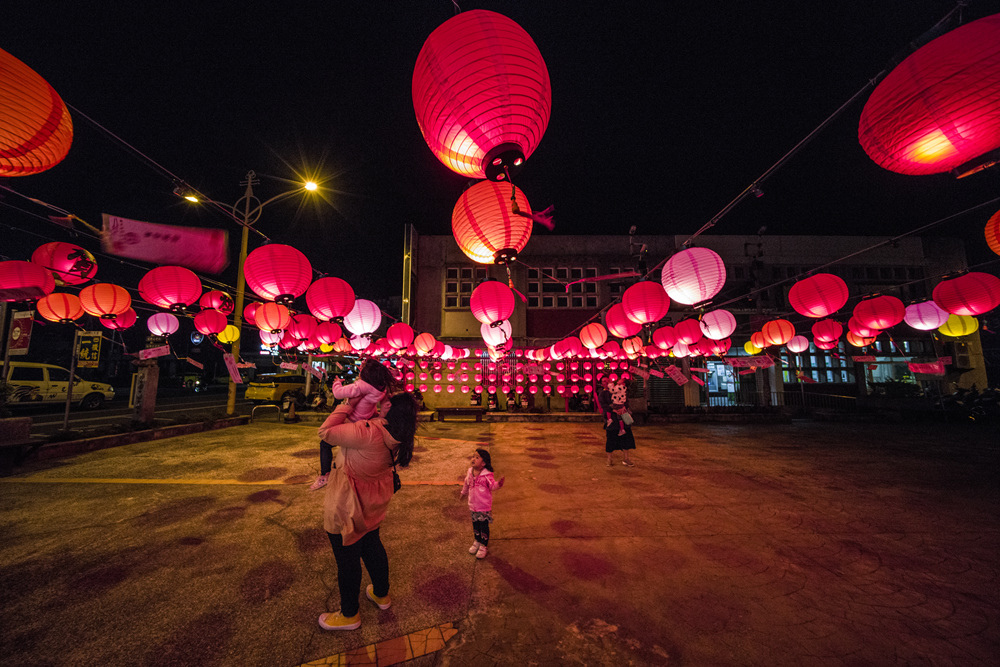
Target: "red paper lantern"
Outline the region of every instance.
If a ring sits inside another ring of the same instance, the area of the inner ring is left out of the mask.
[[[12,302],[38,299],[53,292],[55,284],[52,274],[39,265],[32,262],[14,260],[0,261],[0,301]]]
[[[156,306],[174,311],[183,311],[185,307],[198,301],[202,293],[201,282],[195,273],[189,269],[178,266],[161,266],[148,271],[139,282],[138,287],[140,296],[146,301]]]
[[[670,302],[661,284],[650,281],[640,281],[628,287],[622,295],[622,304],[625,315],[631,320],[639,324],[656,323],[668,313]]]
[[[795,311],[804,316],[814,318],[826,317],[835,312],[845,305],[849,296],[847,285],[840,277],[827,273],[820,273],[808,277],[795,283],[791,288],[788,294],[788,302]]]
[[[415,337],[413,344],[419,355],[427,355],[433,351],[437,342],[434,336],[429,333],[421,333]]]
[[[853,313],[859,323],[873,329],[883,330],[902,322],[905,312],[905,308],[901,300],[893,296],[883,295],[862,301],[855,306]]]
[[[783,319],[777,319],[765,323],[761,332],[765,341],[769,345],[785,345],[795,334],[795,329],[790,321]]]
[[[989,248],[995,253],[1000,255],[1000,210],[989,219],[985,228],[985,237]]]
[[[475,262],[483,264],[504,264],[513,260],[531,238],[532,218],[515,213],[510,200],[511,186],[487,181],[480,181],[469,188],[461,195],[453,210],[452,219],[453,234],[461,250]],[[517,209],[525,214],[530,214],[531,210],[526,198],[520,189],[514,188]]]
[[[943,325],[947,322],[949,316],[948,312],[944,310],[933,301],[928,301],[912,304],[906,307],[904,318],[905,323],[914,328],[920,330],[928,331],[936,329]]]
[[[342,336],[342,332],[341,328],[338,324],[331,322],[319,322],[314,335],[321,344],[332,345]]]
[[[353,288],[345,281],[335,277],[323,277],[312,283],[306,291],[306,303],[311,313],[319,320],[326,321],[346,316],[353,309],[356,298]]]
[[[677,341],[677,336],[673,327],[668,325],[660,327],[653,332],[652,337],[652,343],[662,350],[669,350]]]
[[[627,338],[622,343],[622,349],[628,354],[634,356],[642,354],[643,348],[643,341],[637,336],[635,337]]]
[[[276,303],[269,302],[260,305],[256,310],[254,314],[254,318],[256,325],[259,329],[274,332],[286,330],[291,321],[291,314],[284,305]]]
[[[252,302],[244,308],[243,315],[243,320],[253,326],[257,326],[256,319],[256,313],[258,309],[262,304],[259,302]]]
[[[592,350],[596,349],[604,345],[607,340],[607,331],[604,326],[599,323],[594,322],[586,325],[580,330],[579,338],[583,346]]]
[[[725,283],[726,273],[724,263],[718,254],[707,248],[689,248],[675,254],[666,261],[661,273],[661,282],[670,299],[688,305],[701,303],[710,299],[718,293]]]
[[[871,344],[876,340],[876,336],[866,337],[859,335],[852,331],[848,331],[845,337],[848,343],[853,346],[859,348],[867,346]]]
[[[98,269],[95,257],[90,252],[79,246],[70,243],[60,242],[45,243],[32,253],[31,261],[52,272],[56,285],[80,285],[86,283],[94,277]]]
[[[79,299],[76,295],[64,293],[53,293],[39,299],[36,305],[37,310],[40,316],[49,321],[61,323],[67,323],[75,321],[84,315],[84,311]]]
[[[150,332],[158,336],[167,336],[177,331],[179,327],[179,322],[177,317],[171,313],[161,312],[153,315],[147,319],[147,327]]]
[[[63,160],[69,151],[73,136],[72,120],[65,104],[53,88],[40,76],[29,67],[9,53],[0,48],[0,159],[0,177],[11,177],[37,174],[54,166]]]
[[[343,324],[347,330],[356,335],[360,335],[375,332],[381,323],[381,311],[377,305],[371,301],[363,299],[357,299],[351,311],[344,317]]]
[[[211,290],[203,294],[200,298],[198,303],[201,308],[215,310],[227,316],[233,313],[235,306],[233,299],[228,293],[218,290]],[[253,324],[252,319],[247,319],[249,323]]]
[[[226,316],[217,310],[211,309],[205,309],[195,315],[193,319],[195,328],[201,333],[205,335],[215,335],[223,332],[228,324]]]
[[[515,22],[500,14],[484,10],[472,10],[459,13],[432,32],[417,57],[412,82],[412,95],[417,121],[425,140],[437,158],[450,169],[464,176],[497,180],[504,177],[505,169],[514,170],[535,150],[548,124],[551,106],[551,92],[548,72],[541,54],[529,35]]]
[[[101,317],[100,321],[102,325],[109,329],[116,330],[123,330],[132,327],[137,321],[137,314],[131,307],[124,312],[119,314],[114,319]]]
[[[397,350],[402,350],[409,346],[413,341],[415,336],[415,332],[409,324],[402,322],[397,322],[388,328],[386,337],[390,345]]]
[[[306,292],[312,279],[312,268],[310,262],[302,252],[291,246],[280,244],[268,244],[252,251],[247,257],[244,264],[244,273],[247,284],[253,292],[263,299],[287,305]]]
[[[730,338],[726,338],[721,340],[710,340],[710,354],[714,354],[719,356],[723,356],[728,353],[729,349],[731,348],[732,342]]]
[[[677,341],[690,346],[698,342],[703,336],[700,322],[695,319],[685,319],[674,326],[674,331]]]
[[[310,315],[304,314],[299,314],[291,317],[291,321],[288,327],[288,331],[291,336],[300,341],[306,341],[316,333],[318,323],[316,319]]]
[[[732,335],[736,328],[736,318],[728,310],[718,309],[707,313],[701,318],[700,327],[703,335],[707,338],[714,340],[722,340]]]
[[[877,336],[882,331],[879,329],[871,326],[863,322],[856,317],[851,317],[847,323],[849,332],[854,333],[856,336],[865,337]]]
[[[751,336],[750,342],[758,349],[763,349],[768,346],[768,343],[764,336],[762,332],[758,331],[759,332],[754,332]]]
[[[829,341],[814,339],[813,343],[818,349],[827,350],[836,348],[839,344],[839,340],[833,340]]]
[[[114,319],[119,313],[123,313],[131,307],[131,297],[125,289],[119,286],[106,283],[99,283],[83,288],[79,295],[81,305],[88,314],[99,317]]]
[[[627,338],[637,335],[642,328],[642,325],[636,323],[628,318],[625,314],[622,304],[618,303],[611,306],[605,314],[605,325],[609,333],[614,336],[621,338]]]
[[[948,313],[960,315],[972,316],[981,314],[994,309],[1000,304],[1000,278],[983,272],[969,272],[953,279],[943,281],[936,286],[931,294],[935,303]]]
[[[906,58],[877,86],[862,111],[859,126],[859,139],[862,147],[877,164],[893,172],[914,175],[936,174],[955,169],[960,177],[996,162],[996,157],[983,156],[1000,146],[1000,13],[963,25],[928,43]]]
[[[473,290],[470,300],[470,307],[473,315],[480,323],[491,324],[509,319],[515,309],[515,300],[512,290],[504,283],[494,280],[485,280]]]
[[[815,340],[828,341],[837,341],[843,333],[843,325],[839,322],[835,320],[824,319],[817,322],[812,326],[811,330]]]
[[[353,350],[349,341],[344,337],[342,337],[334,343],[334,351],[341,353],[347,353]]]

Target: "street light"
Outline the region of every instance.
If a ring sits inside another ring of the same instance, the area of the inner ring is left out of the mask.
[[[247,174],[245,181],[241,182],[246,188],[243,196],[232,205],[199,196],[189,192],[175,191],[189,201],[196,203],[205,202],[222,208],[242,227],[241,244],[237,273],[237,287],[233,319],[234,326],[239,330],[241,326],[245,292],[244,266],[248,253],[248,231],[259,219],[264,207],[272,203],[301,193],[303,189],[310,191],[316,191],[318,187],[316,183],[311,181],[304,183],[301,188],[281,193],[261,202],[254,195],[253,186],[259,182],[254,171],[250,170]],[[236,383],[230,378],[228,392],[227,415],[235,414]],[[240,337],[231,343],[231,351],[234,361],[240,360]]]

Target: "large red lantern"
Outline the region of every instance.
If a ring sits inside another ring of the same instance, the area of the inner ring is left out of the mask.
[[[813,318],[819,318],[826,317],[834,313],[846,304],[849,296],[847,285],[844,280],[834,274],[820,273],[808,277],[795,283],[791,288],[788,294],[788,302],[795,311],[801,315]]]
[[[351,311],[345,316],[343,321],[344,327],[350,332],[358,336],[376,331],[381,323],[381,311],[377,305],[371,301],[363,299],[357,299]]]
[[[700,327],[703,335],[707,338],[714,340],[722,340],[727,338],[732,335],[736,328],[736,318],[729,311],[722,309],[717,309],[707,313],[701,318]]]
[[[656,322],[663,318],[668,312],[670,303],[669,299],[660,283],[649,281],[640,281],[628,287],[622,295],[622,304],[625,315],[631,320],[639,324],[644,324]]]
[[[634,322],[625,315],[622,304],[618,303],[611,306],[605,314],[605,325],[610,334],[619,338],[628,338],[636,335],[642,329],[642,325]]]
[[[877,336],[882,330],[871,326],[855,317],[851,317],[847,323],[849,333],[853,333],[857,336],[864,337],[868,337]]]
[[[883,295],[859,302],[855,307],[853,313],[854,317],[859,323],[873,329],[883,330],[902,322],[905,312],[905,307],[901,300],[895,297],[887,295]]]
[[[0,177],[12,177],[36,174],[51,168],[63,160],[69,151],[73,136],[72,122],[67,107],[55,90],[36,72],[6,51],[0,49],[0,139]]]
[[[995,253],[1000,255],[1000,211],[990,217],[985,228],[985,237],[989,248]]]
[[[319,322],[314,335],[321,344],[330,345],[334,344],[338,339],[342,337],[342,331],[340,326],[333,322]]]
[[[972,316],[984,313],[994,309],[1000,304],[1000,278],[983,272],[969,272],[953,279],[944,280],[935,287],[932,293],[932,297],[935,303],[948,313],[960,315]]]
[[[934,174],[955,170],[960,177],[996,162],[997,158],[984,155],[1000,147],[1000,13],[961,26],[923,46],[900,63],[876,88],[862,111],[859,126],[859,139],[862,147],[877,164],[893,172],[914,175]]]
[[[483,264],[504,264],[513,260],[530,239],[532,229],[531,210],[526,198],[520,189],[514,188],[515,200],[518,210],[526,215],[515,213],[510,198],[512,185],[505,185],[489,181],[481,181],[468,188],[461,196],[453,209],[452,222],[453,234],[461,250],[475,262]]]
[[[257,326],[256,321],[256,312],[261,305],[264,305],[259,302],[252,302],[246,306],[243,311],[243,320],[253,326]]]
[[[323,277],[312,283],[306,291],[306,303],[311,313],[320,321],[326,321],[344,317],[353,309],[356,298],[353,288],[344,280],[334,277]]]
[[[653,331],[652,338],[652,343],[662,350],[669,350],[677,341],[677,336],[673,327],[668,325],[664,325]]]
[[[776,319],[765,323],[762,328],[761,332],[768,345],[785,345],[795,334],[794,325],[789,321],[785,319]]]
[[[534,151],[546,129],[550,115],[551,95],[549,76],[540,52],[530,36],[514,21],[500,14],[484,10],[472,10],[459,13],[431,32],[417,57],[412,82],[412,97],[417,121],[424,138],[437,158],[450,169],[466,177],[496,180],[504,178],[506,170],[516,170]]]
[[[387,331],[386,338],[390,346],[398,351],[406,348],[413,342],[415,334],[412,328],[409,324],[402,322],[397,322],[390,326]]]
[[[287,330],[291,336],[300,341],[305,341],[314,336],[316,332],[318,323],[316,319],[310,315],[306,314],[293,315]]]
[[[67,323],[75,321],[84,315],[84,311],[79,299],[76,295],[64,293],[53,293],[39,299],[36,305],[37,310],[40,316],[49,321],[61,323]]]
[[[79,296],[82,306],[89,315],[111,319],[131,308],[131,297],[125,289],[119,286],[107,283],[97,283],[81,289]]]
[[[418,354],[423,355],[427,355],[434,350],[437,342],[433,335],[425,332],[420,334],[415,337],[413,344]]]
[[[244,265],[244,273],[247,284],[253,292],[263,299],[287,305],[295,299],[305,293],[311,282],[313,273],[310,262],[302,252],[291,246],[280,244],[268,244],[254,250],[247,256]]]
[[[177,317],[170,313],[162,312],[152,315],[147,321],[147,327],[150,332],[158,336],[167,336],[177,331],[179,327],[179,322]]]
[[[485,280],[473,290],[470,300],[470,308],[475,318],[482,323],[491,324],[509,319],[515,309],[515,300],[512,290],[505,284],[496,280]]]
[[[100,321],[103,326],[109,329],[116,330],[123,330],[132,327],[137,321],[137,315],[134,309],[130,308],[113,318],[100,317]]]
[[[229,294],[223,291],[217,290],[211,290],[203,294],[198,301],[199,305],[202,309],[208,309],[215,310],[227,316],[233,313],[235,306],[235,302]],[[252,324],[252,320],[247,320]]]
[[[174,311],[182,311],[187,306],[197,302],[202,293],[201,282],[195,273],[189,269],[178,266],[161,266],[148,271],[139,282],[138,287],[140,296],[146,301],[156,306]]]
[[[835,340],[826,341],[824,340],[814,339],[813,343],[818,349],[827,350],[834,349],[838,347],[839,343],[839,339]]]
[[[941,308],[933,301],[927,301],[913,304],[906,307],[904,318],[905,323],[914,328],[920,330],[928,331],[936,329],[945,324],[949,318],[949,313]]]
[[[225,315],[218,311],[213,309],[205,309],[194,316],[193,320],[195,328],[201,333],[205,335],[215,335],[220,333],[226,329],[228,321]]]
[[[718,293],[725,283],[726,273],[724,263],[718,254],[707,248],[689,248],[675,254],[666,261],[661,273],[661,282],[670,299],[688,305],[701,303],[710,299]]]
[[[0,301],[14,302],[38,299],[53,292],[55,286],[54,279],[49,271],[32,262],[16,260],[0,261]]]
[[[698,342],[703,336],[701,324],[697,319],[685,319],[674,326],[674,332],[676,336],[677,342],[683,343],[690,346]]]
[[[839,322],[835,320],[824,319],[813,324],[811,330],[815,340],[824,341],[837,341],[843,333],[843,325]]]
[[[291,314],[285,305],[269,302],[260,305],[256,310],[254,314],[254,320],[258,328],[262,330],[274,332],[286,330],[291,321]]]
[[[583,346],[591,350],[596,349],[604,345],[607,340],[607,331],[604,326],[599,323],[594,322],[586,325],[580,330],[579,338]]]
[[[86,283],[94,277],[97,271],[97,263],[93,254],[81,247],[70,243],[60,242],[50,242],[42,245],[33,252],[31,261],[51,271],[57,285],[78,285]]]

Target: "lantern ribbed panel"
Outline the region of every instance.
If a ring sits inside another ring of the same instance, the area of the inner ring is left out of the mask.
[[[673,327],[668,325],[660,327],[653,332],[652,337],[652,343],[662,350],[669,350],[677,341],[677,336]]]
[[[945,324],[950,314],[941,308],[933,301],[927,301],[910,305],[905,308],[904,322],[913,328],[920,330],[927,331],[933,330]]]
[[[1000,210],[989,219],[985,228],[985,237],[989,248],[996,254],[1000,255]]]
[[[674,326],[674,331],[677,341],[688,345],[692,345],[698,342],[703,336],[701,324],[698,320],[692,319],[685,319]]]
[[[473,290],[470,300],[470,308],[473,315],[479,322],[487,324],[507,320],[514,311],[515,301],[512,290],[504,283],[493,280],[483,282]]]
[[[604,345],[607,340],[607,331],[604,326],[599,323],[594,322],[586,325],[580,330],[579,338],[583,346],[591,350],[596,349]]]
[[[855,306],[853,313],[855,319],[861,324],[873,329],[883,330],[902,322],[905,312],[905,308],[901,300],[892,296],[884,295],[862,301]]]
[[[73,126],[67,107],[53,88],[40,76],[29,67],[9,53],[0,48],[0,178],[36,174],[54,166],[64,159],[68,152],[73,139]]]
[[[304,341],[315,335],[318,323],[316,319],[310,315],[306,314],[293,315],[287,331],[297,340]]]
[[[722,309],[707,312],[702,318],[700,324],[701,331],[705,337],[714,340],[722,340],[732,335],[736,328],[736,318],[729,311]]]
[[[79,246],[70,243],[60,242],[45,243],[34,251],[31,258],[32,262],[39,265],[52,272],[57,285],[79,285],[87,282],[94,277],[98,269],[95,257],[90,252]]]
[[[38,300],[36,307],[40,316],[49,321],[65,323],[77,320],[85,314],[79,298],[75,295],[64,293],[52,293]]]
[[[1000,146],[1000,13],[961,26],[923,46],[904,60],[876,87],[860,115],[859,138],[862,148],[880,166],[897,173],[915,175],[942,173],[960,166]]]
[[[711,353],[719,356],[723,356],[727,354],[731,348],[732,342],[730,338],[726,338],[721,340],[715,340],[711,342]]]
[[[217,335],[217,338],[220,343],[226,344],[230,344],[236,341],[240,338],[241,331],[239,327],[230,324],[225,327],[225,329]]]
[[[415,337],[413,344],[417,352],[422,355],[426,355],[432,352],[437,342],[434,336],[429,333],[421,333]]]
[[[247,257],[243,267],[247,284],[253,292],[264,300],[288,302],[305,293],[312,280],[312,268],[310,262],[302,252],[291,246],[280,244],[269,244],[253,250]]]
[[[320,322],[317,326],[315,334],[316,338],[323,344],[332,345],[342,336],[342,332],[341,328],[338,324],[331,322]]]
[[[622,304],[626,317],[639,324],[644,324],[656,322],[663,318],[668,312],[670,303],[669,299],[660,283],[649,281],[641,281],[628,287],[622,295]]]
[[[972,316],[984,313],[994,309],[1000,304],[1000,278],[983,272],[971,272],[952,279],[943,281],[936,286],[932,293],[933,301],[944,310],[952,314]]]
[[[726,274],[724,263],[718,254],[708,248],[689,248],[675,254],[666,261],[661,273],[661,282],[670,299],[688,305],[700,303],[714,297],[725,284]]]
[[[758,348],[763,349],[768,346],[768,343],[762,332],[758,331],[751,335],[751,342],[754,346]]]
[[[198,303],[201,308],[215,310],[227,316],[233,313],[235,306],[233,299],[228,293],[218,290],[213,290],[204,293],[200,298]]]
[[[494,347],[502,345],[510,341],[512,329],[509,321],[503,321],[495,327],[488,323],[482,323],[480,329],[481,336],[485,343]]]
[[[858,334],[853,331],[848,331],[845,337],[846,341],[852,346],[860,348],[871,344],[876,340],[876,336],[867,337]]]
[[[412,96],[417,121],[426,142],[436,157],[452,171],[473,178],[486,178],[483,161],[491,149],[506,144],[515,145],[527,159],[538,145],[547,127],[551,106],[551,90],[548,72],[540,52],[528,33],[515,22],[500,14],[485,10],[472,10],[458,13],[431,33],[417,56],[412,81]]]
[[[835,320],[824,319],[813,324],[811,330],[815,340],[826,341],[837,341],[843,333],[843,325],[839,322]]]
[[[626,338],[622,343],[622,348],[628,355],[640,355],[643,350],[643,343],[641,338],[637,337]]]
[[[511,186],[490,181],[480,181],[466,190],[461,196],[453,209],[452,222],[453,234],[459,246],[468,257],[477,263],[488,264],[494,263],[498,251],[508,249],[520,252],[529,240],[532,229],[531,218],[514,214],[511,209],[510,196]],[[531,210],[526,198],[520,189],[515,188],[515,199],[521,212],[530,214]]]
[[[164,313],[156,313],[147,319],[147,327],[150,332],[158,336],[167,336],[177,331],[179,324],[178,318],[172,314],[163,312]]]
[[[195,315],[193,319],[195,328],[201,333],[205,335],[212,335],[220,333],[225,330],[228,323],[226,316],[214,309],[206,309]]]
[[[177,309],[190,305],[198,301],[202,293],[201,282],[195,273],[189,269],[178,266],[161,266],[148,271],[139,282],[138,287],[141,298],[147,302],[162,308]]]
[[[857,336],[866,337],[877,336],[882,330],[871,326],[855,317],[851,317],[848,321],[847,325],[849,333],[853,333]]]
[[[254,320],[258,328],[264,330],[273,332],[286,330],[291,321],[291,315],[287,308],[283,305],[271,302],[260,304],[254,314]]]
[[[260,339],[262,343],[269,346],[273,346],[278,344],[283,336],[283,333],[279,333],[263,330],[259,330]]]
[[[82,289],[79,294],[81,305],[88,314],[99,317],[107,317],[111,318],[131,308],[131,297],[125,289],[116,285],[105,283],[97,283]]]
[[[363,299],[357,299],[353,308],[343,320],[344,327],[350,332],[356,335],[371,333],[377,329],[381,323],[381,312],[378,306],[371,301]]]
[[[243,320],[249,324],[256,326],[256,312],[262,304],[259,302],[252,302],[244,308],[243,315]]]
[[[409,346],[413,341],[415,333],[409,324],[402,322],[397,322],[388,328],[386,336],[389,345],[396,350],[402,350]]]
[[[979,321],[974,317],[970,316],[951,314],[945,324],[938,328],[938,331],[945,336],[954,337],[961,337],[975,332],[979,326]]]
[[[800,353],[809,349],[809,341],[804,335],[794,335],[786,344],[786,348],[793,353]]]
[[[49,271],[35,263],[17,260],[0,261],[0,301],[19,301],[36,299],[51,293],[55,287],[54,279]]]
[[[682,358],[686,357],[691,356],[691,349],[689,344],[679,341],[674,344],[672,348],[673,356],[677,358]]]
[[[838,347],[839,343],[839,339],[830,341],[818,340],[814,340],[814,344],[818,349],[829,350]]]
[[[765,323],[761,332],[768,345],[783,345],[789,341],[795,334],[794,326],[790,321],[783,319],[777,319]]]
[[[325,321],[346,316],[353,309],[356,298],[353,288],[344,280],[334,277],[323,277],[312,283],[306,291],[306,303],[311,313],[319,320]]]
[[[628,338],[634,336],[642,329],[642,325],[634,322],[625,315],[622,304],[618,303],[611,306],[605,314],[605,326],[610,334],[619,338]]]
[[[845,305],[849,297],[848,288],[844,280],[835,275],[827,273],[820,273],[808,277],[795,283],[788,292],[788,301],[791,306],[798,314],[812,318],[821,318],[831,315]]]
[[[132,327],[137,321],[137,315],[134,309],[130,308],[125,311],[117,315],[114,319],[102,317],[99,319],[102,325],[109,329],[116,330],[123,330]]]

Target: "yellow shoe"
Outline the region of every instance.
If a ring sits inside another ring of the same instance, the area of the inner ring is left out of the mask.
[[[366,595],[369,599],[382,610],[388,609],[391,605],[391,600],[388,595],[381,597],[374,595],[373,590],[373,585],[369,584],[366,589]]]
[[[360,613],[350,617],[345,617],[340,611],[321,614],[318,620],[320,627],[326,630],[353,630],[360,627]]]

